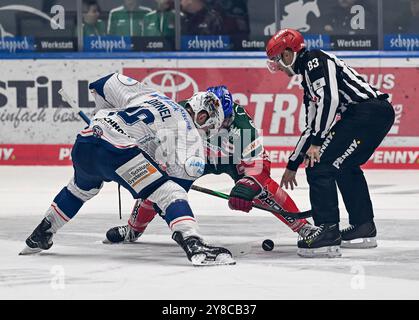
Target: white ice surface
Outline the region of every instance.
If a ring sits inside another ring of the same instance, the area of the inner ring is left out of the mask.
[[[74,220],[67,224],[54,238],[54,246],[46,252],[33,256],[18,256],[26,238],[42,218],[51,201],[72,175],[72,167],[0,167],[0,299],[40,299],[44,298],[59,299],[313,299],[386,299],[419,298],[419,171],[392,171],[372,170],[366,172],[372,196],[378,229],[378,248],[365,250],[344,250],[342,259],[304,259],[296,255],[296,235],[272,215],[256,210],[248,214],[229,211],[226,201],[190,191],[190,201],[203,233],[209,242],[226,246],[236,255],[237,266],[196,268],[191,265],[182,251],[170,237],[169,229],[163,220],[157,216],[137,243],[128,245],[105,245],[100,243],[109,227],[125,223],[133,202],[129,194],[123,190],[123,222],[118,219],[117,188],[115,184],[106,184],[100,194],[85,205]],[[308,189],[303,170],[298,173],[299,188],[290,193],[301,209],[309,209]],[[233,185],[227,176],[208,176],[199,180],[196,184],[226,192]],[[275,241],[274,251],[264,253],[260,243],[267,238]],[[342,227],[347,226],[346,213],[341,200]],[[273,176],[279,178],[282,171],[274,169]]]

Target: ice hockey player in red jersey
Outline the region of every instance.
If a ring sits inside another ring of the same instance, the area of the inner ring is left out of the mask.
[[[250,117],[243,107],[233,102],[231,94],[225,86],[208,87],[208,92],[213,92],[221,100],[224,112],[224,121],[220,131],[215,139],[206,140],[207,158],[204,174],[219,174],[226,173],[234,180],[235,184],[230,193],[229,206],[232,210],[237,210],[248,212],[252,209],[252,201],[266,207],[281,208],[293,212],[299,212],[298,208],[290,196],[271,178],[270,171],[271,163],[264,149],[261,138]],[[138,199],[133,209],[127,225],[112,228],[107,232],[105,242],[115,243],[136,241],[156,215],[155,207],[149,199]],[[304,219],[286,219],[278,214],[274,215],[287,225],[292,231],[296,232],[301,236],[309,235],[317,229]],[[202,110],[201,104],[194,96],[188,100],[179,102],[190,114],[199,128],[199,120],[198,116]]]

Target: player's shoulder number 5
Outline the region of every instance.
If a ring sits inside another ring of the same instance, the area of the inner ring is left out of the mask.
[[[131,126],[135,124],[140,121],[142,121],[146,124],[154,123],[155,119],[155,118],[153,114],[150,110],[146,109],[142,109],[141,107],[130,107],[122,111],[117,112],[117,114],[124,122],[126,124]],[[116,113],[111,111],[108,115],[110,116]]]
[[[315,58],[311,60],[307,63],[308,69],[309,67],[309,71],[310,71],[314,68],[318,67],[319,65],[319,63],[318,58]]]

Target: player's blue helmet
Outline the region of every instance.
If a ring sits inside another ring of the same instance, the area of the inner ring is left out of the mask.
[[[226,86],[222,85],[218,86],[208,87],[207,90],[208,91],[213,93],[220,99],[224,113],[224,118],[227,118],[231,116],[233,112],[233,101],[231,93],[229,91]]]

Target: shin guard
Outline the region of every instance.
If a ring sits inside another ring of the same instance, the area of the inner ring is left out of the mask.
[[[133,209],[130,217],[128,223],[131,228],[137,232],[143,233],[149,224],[154,218],[157,213],[153,207],[153,203],[149,200],[142,200],[137,200]]]
[[[287,211],[294,212],[300,212],[300,211],[292,199],[273,179],[269,179],[264,187],[264,192],[254,201],[257,203],[266,207],[270,207],[275,208],[276,205],[282,208]],[[286,224],[289,228],[295,232],[298,232],[304,225],[308,223],[306,219],[301,219],[285,218],[279,214],[273,213],[277,218]]]

